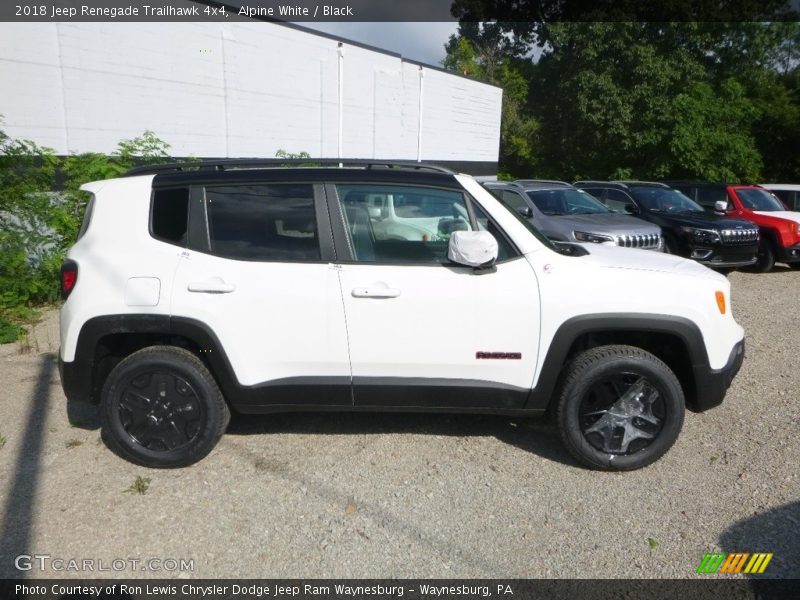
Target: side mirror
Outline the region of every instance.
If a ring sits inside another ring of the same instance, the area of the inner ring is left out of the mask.
[[[498,254],[498,242],[488,231],[454,231],[450,238],[448,248],[448,257],[452,262],[478,269],[492,267],[497,258]]]
[[[527,206],[524,206],[517,209],[519,213],[523,216],[527,218],[531,218],[533,216],[533,212],[531,208]]]
[[[626,203],[623,208],[624,212],[629,215],[635,215],[639,213],[639,211],[635,204],[631,203]]]
[[[714,207],[715,211],[718,212],[722,213],[727,212],[728,208],[728,202],[726,201],[720,200],[715,202]]]

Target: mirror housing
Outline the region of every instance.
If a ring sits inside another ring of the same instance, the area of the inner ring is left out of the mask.
[[[448,246],[448,258],[454,263],[479,269],[485,269],[493,266],[498,256],[498,242],[488,231],[456,231],[451,234]]]
[[[634,215],[639,214],[639,211],[635,204],[631,203],[626,203],[623,208],[626,214],[630,215]]]
[[[723,213],[727,212],[728,208],[728,202],[726,201],[720,200],[715,202],[714,207],[715,211],[718,212]]]
[[[531,218],[533,216],[533,212],[531,208],[527,206],[522,207],[518,208],[518,212],[523,216],[527,218]]]

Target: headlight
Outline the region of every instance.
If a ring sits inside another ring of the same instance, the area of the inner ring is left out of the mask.
[[[609,243],[616,244],[616,240],[613,236],[602,234],[596,234],[585,232],[578,231],[574,231],[573,234],[576,240],[583,242],[600,243]]]
[[[715,230],[690,227],[686,226],[682,226],[680,229],[685,233],[689,234],[696,242],[705,243],[717,243],[721,242],[721,238],[719,232]]]

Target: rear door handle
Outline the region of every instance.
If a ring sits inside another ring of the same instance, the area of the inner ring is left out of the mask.
[[[352,296],[358,298],[395,298],[401,296],[401,291],[397,289],[385,287],[360,287],[352,289]]]
[[[236,290],[236,285],[226,283],[225,281],[217,277],[202,281],[189,282],[187,290],[191,292],[206,293],[230,293]]]

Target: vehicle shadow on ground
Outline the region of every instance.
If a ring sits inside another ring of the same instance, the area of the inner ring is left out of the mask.
[[[773,578],[800,579],[800,538],[797,534],[800,529],[800,501],[795,501],[737,522],[726,529],[722,534],[719,541],[722,550],[727,552],[770,553],[774,554],[764,573],[752,576],[754,588],[760,579]]]
[[[776,263],[773,268],[769,271],[764,273],[758,273],[751,271],[746,270],[745,268],[737,269],[731,272],[740,272],[746,275],[756,275],[759,277],[770,276],[774,276],[793,272],[797,270],[790,267],[784,263]]]
[[[330,412],[298,412],[267,415],[233,415],[226,435],[294,434],[309,435],[413,434],[419,435],[463,437],[479,437],[492,436],[502,442],[552,461],[571,466],[579,466],[563,446],[555,429],[545,417],[514,418],[492,415],[414,413]]]
[[[36,511],[36,495],[40,486],[41,461],[44,451],[44,436],[52,379],[56,370],[56,356],[52,353],[41,355],[41,363],[31,398],[25,398],[29,405],[28,415],[20,435],[13,475],[5,485],[7,493],[0,524],[0,557],[15,557],[29,551],[31,533]],[[3,560],[0,566],[0,576],[7,577],[19,576],[19,572],[12,570],[12,561]]]

